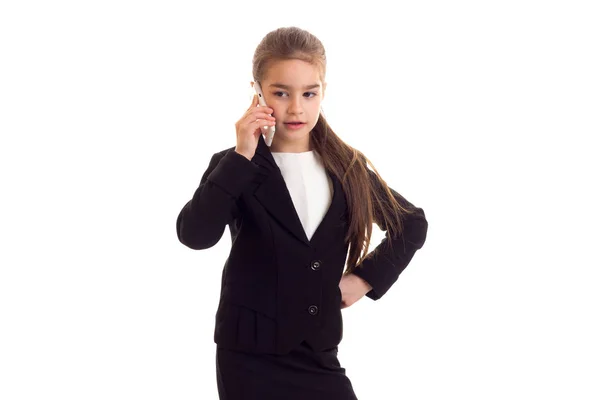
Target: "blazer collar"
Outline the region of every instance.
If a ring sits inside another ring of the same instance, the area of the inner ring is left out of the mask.
[[[279,168],[261,133],[255,154],[252,161],[261,168],[264,177],[254,193],[257,199],[274,218],[299,240],[307,246],[326,246],[334,238],[331,234],[331,228],[338,227],[347,210],[346,198],[340,181],[332,172],[326,171],[333,184],[333,197],[327,212],[310,240],[307,236],[296,211],[289,191]]]
[[[267,146],[262,133],[259,137],[258,145],[255,153],[259,157],[255,157],[251,160],[259,165],[264,167],[271,171],[271,170],[275,169],[279,170],[278,166],[273,157],[270,148]]]

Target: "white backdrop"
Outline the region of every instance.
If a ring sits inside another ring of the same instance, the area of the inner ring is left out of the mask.
[[[329,85],[322,108],[335,131],[349,144],[367,154],[389,185],[426,211],[430,226],[427,242],[385,297],[375,302],[365,297],[343,311],[345,332],[338,354],[360,400],[490,399],[599,399],[600,393],[598,210],[598,144],[600,99],[599,16],[591,1],[403,2],[328,3],[317,1],[265,3],[119,0],[98,2],[54,1],[4,1],[0,6],[0,160],[2,189],[0,213],[0,399],[217,399],[213,334],[221,273],[230,245],[228,229],[216,247],[193,252],[176,240],[175,218],[194,192],[213,153],[235,145],[235,123],[250,104],[251,57],[261,37],[277,27],[295,25],[317,34],[327,48]],[[383,237],[378,231],[373,245]]]

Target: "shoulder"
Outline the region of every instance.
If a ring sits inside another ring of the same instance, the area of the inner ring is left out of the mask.
[[[209,164],[212,167],[219,163],[221,159],[225,157],[229,152],[231,152],[235,151],[235,146],[229,148],[218,151],[212,154]]]
[[[235,146],[222,150],[217,152],[213,154],[213,158],[214,157],[219,159],[223,157],[228,153],[232,151],[235,151]]]
[[[235,150],[235,146],[217,152],[212,154],[208,163],[208,167],[206,169],[204,173],[201,181],[204,182],[207,178],[213,171],[225,156],[230,152]]]

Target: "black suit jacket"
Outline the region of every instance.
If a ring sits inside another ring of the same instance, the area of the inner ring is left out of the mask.
[[[232,248],[223,268],[219,306],[216,313],[214,341],[220,347],[257,353],[285,354],[304,340],[316,351],[334,348],[340,343],[343,335],[340,282],[347,258],[349,245],[343,240],[348,228],[348,214],[346,198],[339,180],[328,171],[334,190],[332,201],[324,218],[310,240],[306,236],[281,173],[261,134],[255,154],[251,161],[234,151],[233,147],[214,154],[192,198],[183,208],[177,218],[176,227],[179,241],[191,249],[208,249],[221,239],[227,224],[231,234]],[[416,212],[403,220],[403,234],[389,243],[386,237],[373,251],[373,257],[365,260],[355,274],[366,280],[373,289],[365,295],[374,300],[381,298],[396,281],[415,253],[424,243],[428,226],[424,212],[393,191],[398,201],[405,206],[414,208]],[[385,231],[385,226],[376,218],[377,225]]]

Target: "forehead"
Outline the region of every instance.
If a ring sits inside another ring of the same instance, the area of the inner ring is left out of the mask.
[[[321,85],[320,74],[319,68],[317,66],[301,60],[280,60],[270,64],[265,75],[264,83],[268,85],[276,83],[288,86],[288,87],[302,89],[309,85],[317,84]]]

